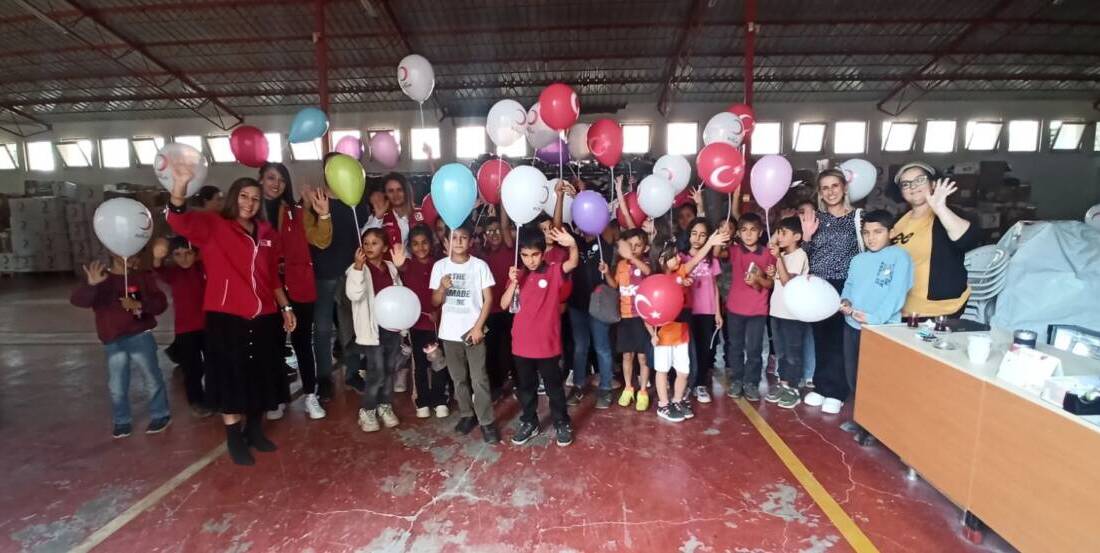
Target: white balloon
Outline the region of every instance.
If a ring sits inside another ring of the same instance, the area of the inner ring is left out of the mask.
[[[505,177],[502,183],[501,194],[502,205],[511,220],[518,225],[526,224],[536,218],[542,210],[549,194],[548,182],[544,174],[534,167],[525,165],[513,168]]]
[[[861,200],[868,196],[873,189],[877,179],[877,170],[875,166],[866,160],[858,159],[851,159],[840,164],[839,167],[844,174],[848,184],[847,189],[850,202],[856,202]]]
[[[548,182],[548,194],[547,199],[542,208],[546,214],[553,217],[556,206],[557,200],[556,188],[558,184],[563,179],[554,178]],[[563,195],[563,203],[562,222],[565,224],[572,224],[572,211],[573,197],[567,193]]]
[[[687,159],[679,155],[666,154],[660,157],[653,166],[653,174],[663,177],[671,183],[675,194],[678,194],[686,188],[690,180],[692,171],[691,166]]]
[[[835,288],[822,278],[809,275],[800,275],[789,280],[783,287],[783,299],[788,310],[799,320],[805,322],[816,322],[826,319],[839,311],[840,307],[840,298]]]
[[[1100,204],[1097,204],[1088,209],[1084,217],[1084,222],[1088,225],[1096,229],[1100,230]]]
[[[542,119],[539,113],[540,107],[537,101],[528,111],[526,117],[526,134],[528,142],[535,150],[545,147],[555,141],[559,137],[558,132],[550,128]]]
[[[508,147],[526,135],[527,114],[521,104],[512,99],[505,99],[497,102],[489,110],[486,123],[486,131],[493,143],[499,147]]]
[[[130,198],[113,198],[102,203],[95,211],[93,221],[94,232],[102,244],[109,250],[119,256],[127,258],[139,253],[150,239],[153,231],[153,222],[149,210],[142,204]]]
[[[376,321],[381,328],[395,332],[403,331],[412,327],[421,316],[421,304],[415,292],[405,286],[393,285],[385,288],[375,296],[374,303]]]
[[[743,125],[741,120],[738,116],[728,112],[722,112],[713,116],[706,125],[703,132],[703,141],[706,146],[714,142],[726,142],[736,147],[740,147],[743,137]]]
[[[591,153],[587,144],[587,137],[588,131],[591,125],[587,123],[576,123],[569,130],[567,137],[570,155],[573,161],[581,161],[590,157]]]
[[[169,143],[160,149],[155,156],[153,164],[155,175],[161,185],[171,193],[173,185],[173,169],[178,163],[192,168],[193,177],[187,188],[187,195],[190,196],[198,192],[205,182],[208,171],[208,161],[198,150],[191,146],[180,143]]]
[[[665,214],[673,206],[675,195],[671,183],[662,176],[651,174],[642,180],[638,189],[638,203],[640,207],[649,217],[656,218]]]
[[[398,67],[398,82],[403,92],[413,100],[422,103],[430,97],[435,85],[434,71],[430,62],[422,56],[417,54],[410,54],[402,59]]]

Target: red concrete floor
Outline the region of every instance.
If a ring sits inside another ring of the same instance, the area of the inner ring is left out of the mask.
[[[238,468],[221,454],[105,539],[95,551],[361,552],[674,551],[686,553],[732,553],[853,551],[851,547],[735,405],[725,398],[696,408],[697,418],[678,425],[660,422],[652,411],[642,414],[620,408],[597,412],[590,397],[573,411],[578,441],[567,449],[553,445],[550,431],[523,447],[483,445],[477,432],[457,438],[451,430],[456,418],[415,420],[406,393],[396,401],[402,426],[367,435],[355,426],[356,396],[348,392],[327,405],[328,419],[309,422],[299,401],[285,419],[269,426],[279,452],[258,455],[256,467]],[[165,434],[112,440],[101,347],[94,338],[90,313],[67,306],[69,280],[23,278],[0,280],[0,421],[5,447],[0,449],[0,551],[66,552],[220,445],[224,436],[215,418],[196,422],[187,412],[179,378],[169,378],[175,423]],[[905,479],[903,464],[883,447],[862,448],[836,426],[843,419],[802,410],[784,411],[765,404],[753,405],[881,552],[1012,551],[993,534],[977,547],[959,537],[959,511],[926,484]],[[496,405],[508,438],[518,406],[509,398]],[[135,428],[140,431],[147,419],[139,382],[134,382]],[[162,344],[170,340],[170,316],[157,334]]]

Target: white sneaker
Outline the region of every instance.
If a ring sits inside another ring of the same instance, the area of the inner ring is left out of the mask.
[[[429,418],[431,415],[431,409],[428,407],[419,407],[416,411],[416,418]]]
[[[378,415],[381,419],[384,426],[388,428],[396,427],[400,422],[394,413],[391,405],[387,404],[380,404],[377,410]]]
[[[803,402],[806,406],[817,407],[822,406],[825,400],[824,396],[815,392],[810,392],[803,398]]]
[[[823,403],[821,409],[823,413],[831,414],[835,414],[839,413],[844,403],[840,400],[833,398],[826,398]]]
[[[361,408],[358,415],[358,424],[363,432],[375,432],[380,430],[380,426],[378,420],[375,410],[368,410]]]
[[[435,414],[436,418],[445,418],[449,416],[449,409],[447,405],[440,405],[435,407]]]
[[[695,389],[695,395],[699,403],[711,403],[712,399],[706,386],[697,386]]]
[[[306,394],[304,400],[304,404],[307,412],[310,419],[315,420],[325,418],[327,413],[321,406],[318,398],[316,394]]]
[[[277,409],[266,412],[266,420],[279,420],[283,418],[285,413],[285,404],[280,403]]]
[[[410,370],[406,368],[401,368],[396,371],[394,383],[394,392],[399,393],[407,392],[407,381]]]

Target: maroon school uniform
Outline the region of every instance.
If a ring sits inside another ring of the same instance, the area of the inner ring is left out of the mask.
[[[418,297],[421,307],[421,315],[412,328],[419,330],[433,331],[437,330],[429,315],[436,310],[432,303],[432,292],[430,288],[430,277],[433,266],[436,260],[434,257],[430,256],[423,262],[413,258],[408,259],[402,269],[401,275],[404,285],[412,290]]]
[[[203,300],[206,283],[206,278],[200,262],[196,262],[190,267],[185,269],[175,265],[156,268],[155,272],[158,278],[170,286],[173,301],[174,311],[175,335],[183,334],[203,330],[205,326],[205,315],[203,309]]]
[[[120,299],[126,295],[123,275],[109,273],[106,280],[92,287],[85,279],[72,293],[70,301],[73,306],[93,309],[97,334],[102,343],[107,344],[121,338],[135,335],[156,328],[156,317],[167,309],[167,299],[156,283],[152,273],[145,271],[131,271],[128,276],[129,286],[137,286],[141,296],[142,310],[140,318],[123,308]]]
[[[544,359],[559,356],[562,352],[560,329],[560,295],[565,279],[561,263],[545,263],[536,271],[521,271],[519,291],[519,310],[515,315],[512,329],[513,351],[516,356],[532,359]]]
[[[726,303],[728,312],[743,316],[767,316],[769,312],[769,302],[771,289],[767,288],[756,289],[744,282],[744,276],[753,263],[760,273],[764,274],[768,267],[775,265],[776,259],[767,248],[760,244],[753,250],[746,249],[743,245],[737,244],[729,246],[729,260],[731,268],[731,284]]]
[[[474,256],[484,260],[489,268],[495,283],[492,288],[492,300],[490,313],[498,313],[504,310],[500,307],[500,299],[509,282],[508,276],[509,270],[515,263],[515,253],[512,249],[502,246],[492,251],[482,248]]]
[[[394,285],[394,282],[385,263],[382,264],[382,267],[377,267],[369,261],[364,265],[369,269],[372,281],[373,290],[375,295],[387,287]]]

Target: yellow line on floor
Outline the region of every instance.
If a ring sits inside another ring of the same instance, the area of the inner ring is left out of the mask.
[[[833,498],[774,430],[746,400],[740,398],[735,401],[738,407],[791,473],[838,530],[853,549],[858,553],[877,553],[878,549],[875,546],[837,502]]]

